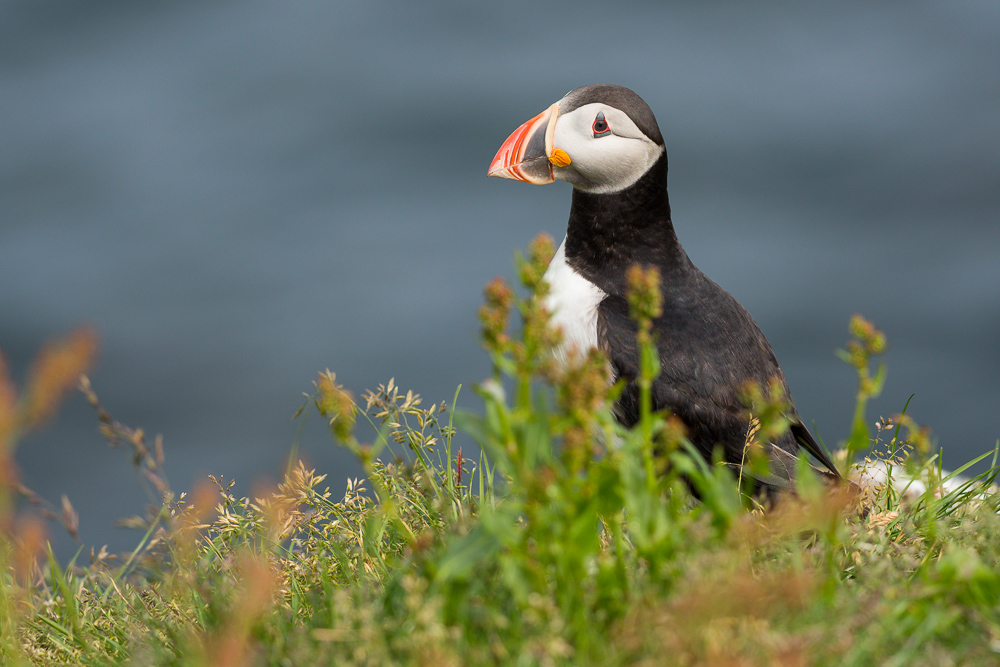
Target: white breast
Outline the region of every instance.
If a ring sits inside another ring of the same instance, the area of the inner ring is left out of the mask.
[[[546,300],[546,305],[552,314],[552,324],[563,331],[563,342],[556,351],[557,358],[562,362],[574,351],[581,352],[591,347],[597,347],[597,307],[607,294],[578,273],[566,263],[564,239],[543,276],[550,286],[550,292]]]

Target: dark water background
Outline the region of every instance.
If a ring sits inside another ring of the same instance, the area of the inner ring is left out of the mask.
[[[694,262],[742,301],[767,334],[787,375],[801,414],[830,445],[847,436],[855,377],[832,353],[844,343],[849,314],[861,311],[885,329],[890,341],[888,384],[872,415],[897,413],[912,392],[911,415],[932,427],[952,467],[991,447],[1000,433],[1000,10],[998,2],[838,4],[773,3],[755,10],[742,3],[532,3],[238,2],[95,2],[0,0],[0,346],[19,379],[42,342],[87,322],[101,333],[102,355],[92,381],[115,418],[165,436],[168,475],[179,490],[212,473],[236,478],[245,492],[258,480],[277,477],[296,433],[291,417],[318,371],[328,367],[356,394],[390,378],[432,400],[444,400],[489,372],[476,335],[481,286],[498,273],[512,278],[512,252],[543,230],[561,239],[571,195],[565,183],[542,188],[484,177],[489,160],[510,131],[579,84],[613,81],[635,89],[655,110],[670,153],[672,205],[677,232]],[[80,512],[83,541],[124,549],[138,537],[112,527],[113,520],[140,511],[145,498],[124,454],[108,450],[83,399],[74,395],[50,428],[25,440],[16,455],[27,484],[54,502],[65,492]],[[359,470],[330,440],[315,415],[305,428],[300,450],[338,489]],[[479,406],[469,390],[460,404]]]

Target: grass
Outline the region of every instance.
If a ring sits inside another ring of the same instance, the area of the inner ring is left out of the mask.
[[[234,496],[232,482],[212,479],[187,494],[171,491],[162,470],[162,445],[111,418],[85,379],[81,385],[110,443],[127,449],[161,504],[147,515],[128,520],[142,535],[133,552],[115,557],[101,551],[60,564],[48,549],[41,520],[14,501],[21,495],[40,502],[18,483],[12,460],[19,437],[42,424],[93,358],[93,338],[84,331],[42,352],[22,393],[0,372],[0,663],[7,665],[389,665],[635,665],[986,665],[1000,661],[1000,526],[996,450],[988,472],[957,484],[941,471],[926,432],[904,413],[869,430],[864,406],[884,382],[884,368],[870,369],[886,344],[880,332],[859,317],[844,356],[858,371],[857,410],[838,464],[866,451],[854,474],[877,468],[889,478],[857,489],[829,487],[801,465],[798,495],[765,512],[740,486],[727,466],[709,464],[692,452],[678,421],[648,410],[648,387],[658,368],[649,337],[645,337],[641,381],[645,407],[637,428],[625,432],[610,415],[606,363],[596,351],[558,368],[547,352],[559,337],[546,327],[541,276],[553,248],[539,238],[518,265],[529,296],[521,297],[499,279],[487,286],[480,317],[495,376],[475,389],[484,402],[481,413],[463,413],[444,403],[428,406],[390,381],[358,401],[328,372],[319,374],[309,404],[329,421],[332,438],[356,455],[367,473],[335,496],[322,476],[291,460],[282,484],[254,499]],[[754,438],[784,428],[780,395],[751,391],[758,419],[748,437],[748,465],[754,465]],[[633,274],[633,313],[645,332],[658,304],[650,275]],[[469,460],[452,444],[457,430],[473,436],[482,451]],[[68,502],[46,512],[72,531],[76,516]],[[520,317],[520,335],[511,334],[510,320]]]

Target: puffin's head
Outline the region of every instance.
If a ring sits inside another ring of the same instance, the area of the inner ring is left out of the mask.
[[[601,84],[585,86],[574,90],[540,114],[520,126],[504,143],[490,165],[488,175],[545,185],[557,179],[566,181],[583,191],[600,194],[620,191],[637,182],[665,152],[664,142],[652,111],[636,93],[622,86]]]

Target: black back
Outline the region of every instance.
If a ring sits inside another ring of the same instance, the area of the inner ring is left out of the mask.
[[[638,367],[637,328],[628,313],[626,271],[633,264],[656,267],[660,273],[664,312],[653,322],[662,371],[652,387],[654,410],[667,408],[687,425],[689,439],[708,459],[719,445],[728,464],[741,464],[750,417],[740,395],[748,380],[765,387],[776,377],[788,397],[788,388],[771,347],[748,312],[729,294],[694,266],[682,248],[673,229],[667,192],[667,161],[665,153],[635,185],[612,194],[592,194],[574,189],[566,243],[567,264],[608,294],[598,307],[598,341],[608,355],[616,375],[629,381],[616,407],[619,418],[627,427],[636,424],[639,415]],[[772,475],[757,481],[772,489],[787,487],[794,474],[795,459],[801,445],[836,475],[836,468],[792,410],[793,429],[776,442],[767,445]]]

